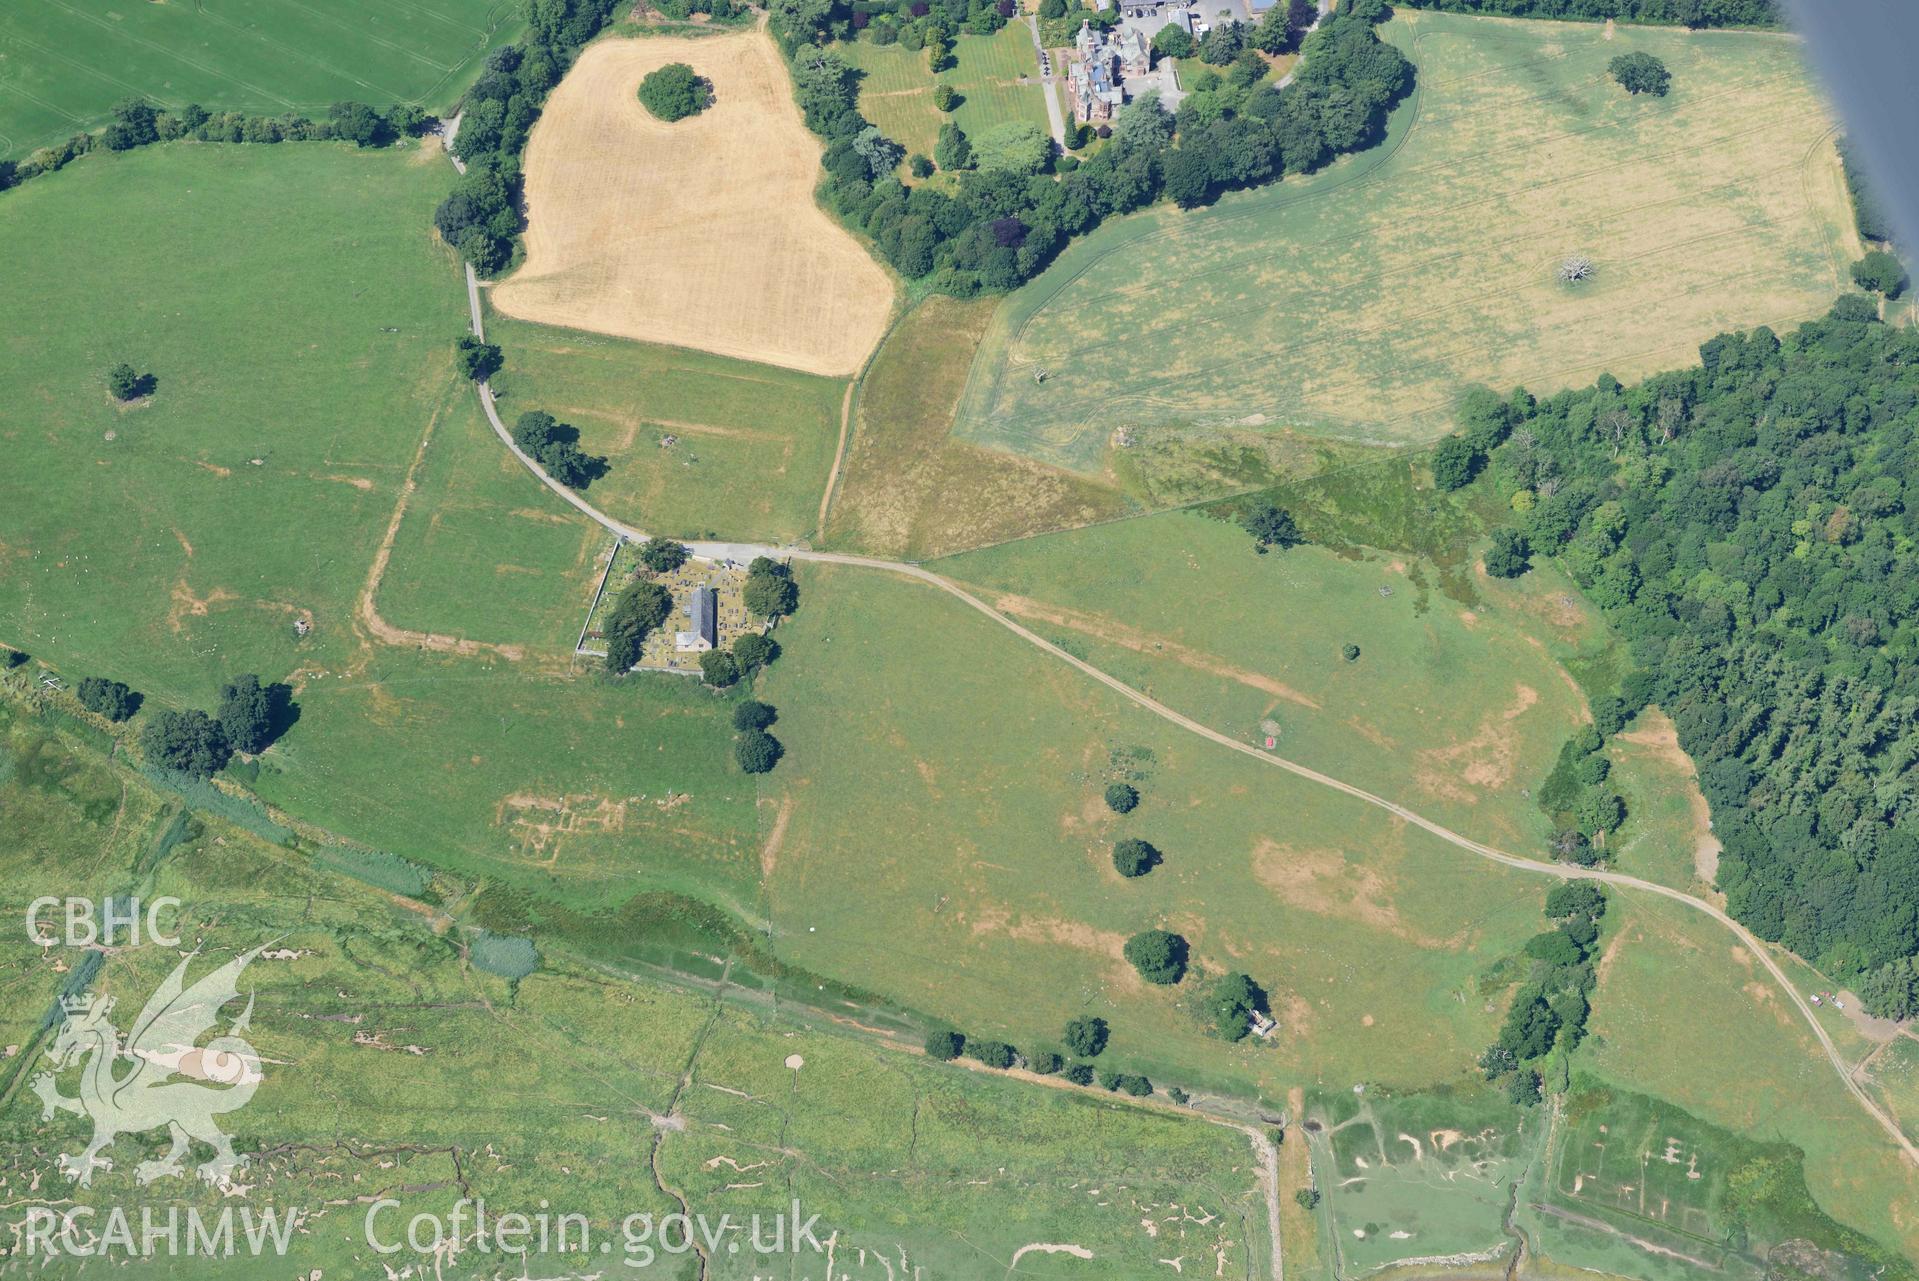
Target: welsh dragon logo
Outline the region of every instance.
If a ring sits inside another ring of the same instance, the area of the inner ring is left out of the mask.
[[[192,956],[182,961],[146,1002],[123,1045],[111,1018],[113,998],[87,995],[63,999],[64,1022],[48,1054],[52,1070],[37,1075],[32,1086],[43,1103],[43,1120],[52,1118],[55,1108],[91,1118],[95,1127],[91,1141],[79,1156],[60,1155],[59,1169],[81,1187],[89,1186],[95,1170],[111,1170],[112,1160],[103,1154],[119,1136],[166,1127],[173,1143],[161,1158],[140,1162],[134,1175],[142,1186],[162,1177],[182,1174],[190,1140],[213,1147],[214,1157],[196,1168],[200,1178],[222,1186],[247,1159],[237,1154],[214,1118],[244,1106],[262,1081],[259,1056],[244,1037],[253,1009],[252,997],[226,1033],[199,1047],[198,1039],[218,1022],[221,1007],[238,998],[237,977],[262,949],[239,955],[186,988],[183,981]],[[56,1075],[83,1061],[78,1097],[60,1094]]]

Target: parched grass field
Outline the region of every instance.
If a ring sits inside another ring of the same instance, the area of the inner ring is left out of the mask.
[[[526,150],[526,263],[490,292],[495,307],[517,318],[718,353],[823,374],[855,373],[880,338],[895,302],[892,280],[862,246],[812,201],[821,146],[803,125],[784,65],[769,36],[756,30],[725,35],[602,40],[589,47],[550,96]],[[699,114],[669,125],[652,116],[634,96],[645,73],[671,62],[687,63],[714,85],[715,104]]]
[[[975,1032],[1047,1049],[1068,1017],[1090,1011],[1112,1020],[1114,1058],[1163,1082],[1274,1092],[1300,1080],[1344,1088],[1361,1079],[1426,1084],[1458,1077],[1492,1036],[1499,1010],[1485,974],[1538,928],[1545,884],[1468,858],[1384,814],[1207,743],[1140,710],[948,597],[888,576],[820,566],[804,571],[804,608],[778,630],[786,656],[763,678],[761,696],[781,708],[776,731],[789,752],[763,788],[760,863],[775,946],[782,957]],[[1159,924],[1186,934],[1204,971],[1244,970],[1269,989],[1282,1031],[1271,1040],[1228,1044],[1208,1035],[1198,1013],[1198,978],[1171,990],[1146,987],[1119,956],[1128,935]],[[1164,851],[1165,864],[1137,882],[1121,879],[1110,862],[1114,841],[1139,835]],[[1104,807],[1105,784],[1130,777],[1144,798],[1124,819]]]
[[[1307,180],[1288,180],[1189,214],[1167,207],[1113,222],[1077,243],[1002,306],[980,349],[959,414],[958,435],[1091,473],[1105,466],[1120,428],[1266,426],[1382,445],[1429,440],[1444,432],[1458,388],[1473,382],[1545,392],[1587,383],[1604,371],[1625,379],[1688,362],[1699,342],[1731,326],[1788,325],[1826,308],[1857,251],[1831,139],[1834,126],[1794,41],[1786,37],[1518,21],[1406,11],[1382,30],[1418,65],[1418,86],[1378,147]],[[1605,73],[1606,62],[1627,50],[1654,52],[1673,70],[1670,97],[1630,98]],[[1598,278],[1575,290],[1555,281],[1557,264],[1574,252],[1593,258]]]
[[[343,98],[383,107],[404,102],[435,109],[449,107],[482,57],[524,27],[519,4],[511,0],[409,0],[402,6],[367,0],[315,3],[305,0],[201,0],[195,3],[115,3],[111,0],[52,0],[0,7],[0,158],[16,158],[104,122],[113,103],[135,94],[171,109],[197,102],[211,110],[238,110],[274,115],[295,111],[315,116]]]
[[[1550,836],[1548,820],[1527,793],[1543,780],[1564,740],[1587,716],[1583,695],[1562,662],[1606,647],[1604,628],[1568,580],[1547,564],[1510,586],[1476,575],[1467,601],[1440,591],[1435,567],[1417,555],[1306,545],[1260,557],[1237,524],[1181,511],[1027,540],[941,560],[937,566],[1047,637],[1186,714],[1252,744],[1274,736],[1276,753],[1396,799],[1473,836],[1531,854]],[[1348,642],[1361,648],[1355,662],[1342,657]]]
[[[579,429],[583,449],[609,458],[610,471],[589,490],[592,503],[641,529],[677,536],[793,542],[813,534],[835,454],[848,387],[845,381],[706,353],[489,316],[488,339],[503,345],[507,367],[492,380],[508,422],[526,409],[542,408]]]
[[[1043,530],[1084,524],[1136,510],[1120,493],[1061,468],[952,438],[953,414],[981,333],[993,314],[991,300],[960,301],[935,294],[914,307],[889,334],[860,384],[847,452],[822,534],[827,544],[885,556],[919,557],[946,553]]]
[[[143,855],[180,810],[126,769],[70,741],[26,750],[15,725],[0,759],[17,763],[3,796],[31,801],[36,824],[78,836],[117,821],[124,838],[41,865],[8,857],[0,871],[0,904],[108,886],[179,898],[183,946],[199,950],[188,981],[238,951],[273,944],[240,978],[264,1079],[248,1106],[221,1119],[253,1164],[230,1196],[186,1176],[136,1185],[134,1165],[157,1152],[153,1137],[122,1136],[90,1194],[129,1213],[274,1207],[308,1216],[285,1258],[161,1258],[136,1270],[164,1278],[409,1274],[495,1276],[499,1253],[376,1255],[364,1239],[367,1209],[382,1194],[401,1203],[374,1224],[400,1238],[412,1214],[447,1214],[461,1195],[485,1199],[489,1213],[579,1213],[612,1252],[531,1255],[532,1276],[617,1267],[636,1276],[696,1276],[692,1258],[660,1254],[649,1269],[621,1226],[628,1215],[732,1214],[712,1275],[824,1275],[822,1255],[754,1257],[743,1225],[757,1211],[771,1242],[771,1220],[798,1199],[834,1252],[833,1276],[881,1281],[903,1256],[935,1277],[1007,1272],[1026,1245],[1071,1244],[1105,1277],[1163,1276],[1167,1257],[1256,1277],[1269,1251],[1252,1147],[1242,1133],[1214,1124],[950,1067],[751,1004],[611,973],[542,942],[539,972],[510,985],[471,964],[476,937],[466,924],[318,867],[307,853],[276,847],[206,814],[194,814],[162,860]],[[4,1225],[69,1192],[54,1154],[79,1151],[89,1131],[84,1117],[44,1122],[32,1091],[17,1089],[0,1112],[0,1185],[10,1190]],[[92,988],[116,998],[120,1029],[183,953],[153,946],[123,948],[107,960]],[[5,944],[0,981],[31,1012],[69,976],[73,953]],[[1021,1274],[1072,1275],[1077,1258],[1026,1252]],[[24,1053],[0,1062],[0,1082],[45,1066],[24,1036]],[[45,1266],[46,1275],[79,1275],[81,1266],[68,1258]]]
[[[840,46],[862,75],[858,103],[863,115],[910,152],[932,157],[939,128],[950,118],[970,139],[1000,123],[1026,121],[1048,133],[1050,126],[1029,28],[1017,17],[991,36],[960,34],[954,41],[955,66],[936,75],[930,70],[927,51],[860,40]],[[952,113],[942,113],[933,105],[932,92],[938,83],[950,84],[962,97]]]

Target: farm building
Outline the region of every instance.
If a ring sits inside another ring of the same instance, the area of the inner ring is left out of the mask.
[[[702,652],[714,649],[718,642],[718,600],[716,591],[710,586],[700,586],[694,590],[684,610],[689,620],[689,628],[676,633],[675,646],[678,651]]]

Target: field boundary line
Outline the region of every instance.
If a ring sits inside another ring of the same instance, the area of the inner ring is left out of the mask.
[[[834,458],[819,506],[814,534],[815,539],[824,540],[830,505],[838,485],[850,437],[850,425],[857,389],[864,374],[864,369],[849,381],[842,401],[838,439]],[[869,354],[868,365],[872,361]]]

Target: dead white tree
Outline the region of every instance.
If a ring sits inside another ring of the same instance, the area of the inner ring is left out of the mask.
[[[1595,270],[1592,260],[1587,255],[1578,254],[1567,257],[1560,265],[1556,274],[1562,283],[1571,284],[1580,284],[1593,278]]]

